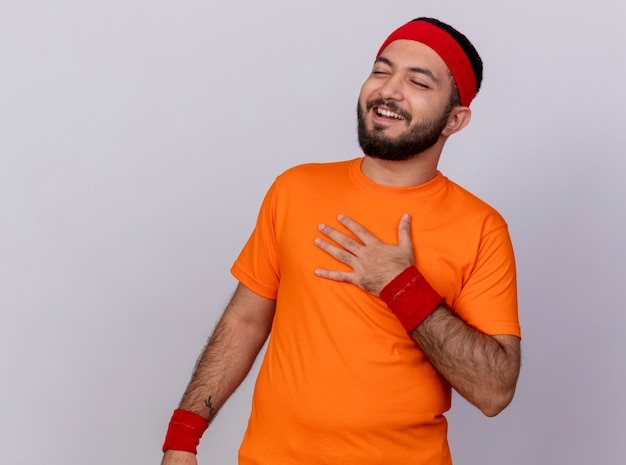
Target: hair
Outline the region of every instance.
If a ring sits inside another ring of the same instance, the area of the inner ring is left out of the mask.
[[[413,20],[414,21],[421,21],[429,23],[448,33],[459,45],[462,49],[470,62],[474,75],[476,83],[476,95],[480,89],[483,77],[483,62],[476,49],[467,37],[451,26],[434,18],[426,17],[420,17]],[[455,105],[461,104],[456,83],[454,83],[453,90],[451,99],[456,100]]]

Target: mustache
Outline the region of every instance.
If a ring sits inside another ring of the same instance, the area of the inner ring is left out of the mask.
[[[408,122],[410,122],[411,118],[409,114],[403,110],[399,108],[395,101],[391,100],[387,100],[380,98],[371,100],[366,103],[366,111],[370,111],[375,107],[384,107],[391,111],[399,114]]]

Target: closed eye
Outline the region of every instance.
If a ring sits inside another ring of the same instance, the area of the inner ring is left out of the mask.
[[[430,86],[419,81],[411,80],[411,83],[421,88],[428,89],[430,89]]]
[[[389,71],[381,69],[374,69],[372,72],[372,74],[377,75],[385,75],[389,74]]]

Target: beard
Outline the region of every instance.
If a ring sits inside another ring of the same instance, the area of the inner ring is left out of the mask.
[[[400,161],[411,159],[436,144],[447,123],[451,108],[446,108],[444,115],[437,119],[428,119],[411,124],[410,116],[398,108],[394,101],[386,102],[381,99],[369,101],[364,112],[359,102],[357,106],[358,132],[359,144],[366,155],[383,160]],[[409,124],[407,132],[393,138],[383,135],[383,127],[375,124],[371,132],[367,130],[364,115],[374,107],[383,105],[390,110],[401,114]]]

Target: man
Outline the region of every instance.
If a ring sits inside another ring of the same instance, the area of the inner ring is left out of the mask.
[[[196,445],[211,419],[244,378],[271,331],[271,336],[256,384],[250,420],[239,454],[240,465],[282,464],[451,464],[444,413],[450,408],[451,386],[488,416],[496,415],[512,401],[520,366],[520,330],[518,322],[514,259],[506,224],[496,211],[437,172],[438,160],[447,138],[470,123],[470,104],[482,81],[482,62],[469,40],[449,26],[431,18],[419,18],[395,30],[381,46],[371,74],[362,86],[358,104],[358,137],[365,156],[357,160],[295,167],[278,177],[264,200],[254,232],[231,270],[240,283],[201,357],[178,409],[174,412],[165,442],[163,464],[196,464]]]

